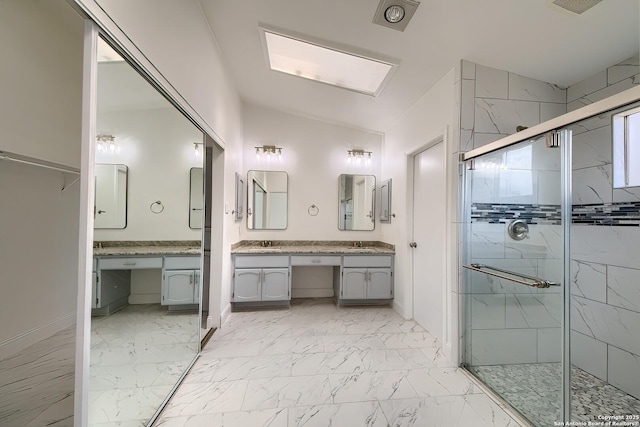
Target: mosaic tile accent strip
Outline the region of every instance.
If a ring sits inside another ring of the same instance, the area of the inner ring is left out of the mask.
[[[515,219],[523,219],[529,224],[548,224],[557,225],[561,224],[561,209],[560,205],[515,204],[473,203],[471,209],[471,222],[505,223]]]
[[[467,369],[511,404],[536,426],[547,426],[559,421],[560,413],[561,378],[561,367],[559,363],[544,363],[540,364],[532,364],[476,366]],[[571,421],[576,422],[598,421],[598,415],[640,415],[640,401],[611,385],[576,367],[572,367],[571,390]]]
[[[529,224],[546,224],[557,225],[561,224],[561,205],[509,204],[473,203],[471,207],[471,222],[483,222],[496,224],[509,222],[514,219],[523,219]],[[622,202],[616,203],[578,205],[572,205],[572,224],[603,226],[640,226],[640,202]]]
[[[586,205],[573,205],[572,223],[576,224],[598,225],[621,226],[640,226],[640,202],[623,202],[619,203],[613,203]]]

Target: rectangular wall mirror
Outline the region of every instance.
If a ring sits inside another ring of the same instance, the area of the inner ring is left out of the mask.
[[[247,228],[254,230],[281,230],[287,228],[288,191],[288,176],[286,172],[280,171],[249,171],[247,178]]]
[[[204,187],[203,172],[203,168],[190,168],[190,187],[189,210],[189,227],[193,229],[202,229]]]
[[[380,197],[381,201],[380,212],[380,222],[390,223],[392,215],[391,212],[391,201],[392,181],[393,180],[389,179],[382,182],[380,188]]]
[[[94,183],[95,187],[94,200],[94,228],[101,229],[122,229],[126,228],[127,222],[127,187],[128,169],[126,165],[120,164],[95,164],[95,179]]]
[[[234,212],[236,220],[241,220],[244,215],[244,204],[245,196],[244,198],[245,190],[245,181],[243,176],[236,172],[236,189],[235,208]]]
[[[375,229],[375,193],[376,189],[375,176],[369,175],[354,175],[344,174],[339,176],[339,211],[338,228],[341,230],[350,230],[369,231]]]

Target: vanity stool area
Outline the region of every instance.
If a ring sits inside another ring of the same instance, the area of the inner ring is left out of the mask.
[[[332,296],[338,306],[353,305],[391,305],[394,296],[393,275],[395,250],[393,245],[380,242],[322,241],[242,241],[233,245],[231,250],[233,271],[232,286],[232,310],[273,307],[289,307],[292,296],[292,273],[294,269],[309,267],[326,267],[332,270],[331,275],[321,275],[330,278],[331,283],[325,286],[332,291]]]
[[[109,315],[117,311],[130,303],[146,304],[159,303],[171,310],[197,309],[200,298],[199,289],[200,275],[201,249],[199,241],[190,241],[128,242],[97,242],[94,249],[92,299],[92,315]],[[145,295],[132,295],[132,277],[135,270],[155,270],[161,277],[157,283],[146,284]]]

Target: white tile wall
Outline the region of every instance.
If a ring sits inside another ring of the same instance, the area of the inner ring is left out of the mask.
[[[552,119],[561,116],[567,112],[566,103],[546,103],[542,102],[540,105],[540,121],[541,123]]]
[[[499,224],[477,223],[471,223],[471,259],[494,258],[504,258],[505,248],[504,240],[505,236],[504,230],[505,228],[504,224]]]
[[[508,99],[509,91],[509,73],[505,71],[480,65],[476,65],[476,85],[475,96],[481,98],[504,99]]]
[[[607,86],[607,73],[606,70],[573,85],[567,88],[567,103],[570,103],[578,99],[602,89]]]
[[[581,226],[577,225],[572,227],[571,232],[571,246],[572,258],[577,260],[633,268],[637,268],[640,262],[637,251],[638,243],[640,240],[640,227],[607,227]]]
[[[607,344],[590,337],[572,330],[570,337],[571,353],[571,360],[572,364],[580,368],[607,382]]]
[[[601,264],[572,260],[570,268],[571,279],[571,294],[583,297],[604,303],[607,299],[607,269],[605,265]]]
[[[607,302],[608,304],[635,311],[640,313],[640,270],[625,268],[614,266],[608,266],[607,271]]]
[[[544,258],[561,259],[564,249],[562,225],[531,224],[529,228],[528,238],[518,241],[512,239],[508,237],[505,238],[505,258]]]
[[[562,316],[562,299],[556,294],[547,295],[539,294],[530,295],[522,294],[512,294],[506,296],[506,328],[547,328],[560,327]]]
[[[609,383],[639,399],[640,399],[640,356],[624,351],[613,346],[608,346],[608,377]]]
[[[573,185],[572,204],[591,204],[612,203],[612,189],[611,164],[575,170],[573,172]]]
[[[509,99],[518,100],[535,101],[557,103],[564,105],[566,104],[566,90],[555,85],[526,77],[521,76],[513,73],[509,73]]]
[[[626,188],[613,189],[613,202],[636,202],[640,201],[640,187],[630,187]]]
[[[538,363],[561,362],[563,341],[562,340],[562,329],[558,327],[559,328],[541,328],[537,330],[538,334]]]
[[[640,59],[639,55],[635,55],[635,56],[619,63],[607,69],[607,84],[611,85],[640,73]]]
[[[572,169],[579,169],[596,166],[611,164],[612,160],[612,147],[611,125],[578,134],[573,136]]]
[[[516,127],[520,125],[530,127],[540,123],[540,114],[538,102],[520,101],[497,99],[490,99],[476,98],[475,107],[475,131],[483,133],[493,133],[512,134],[516,132]]]
[[[477,365],[494,364],[535,363],[537,358],[537,333],[536,329],[502,329],[498,330],[474,330],[472,333],[472,363]]]
[[[476,294],[471,297],[472,325],[472,329],[505,329],[505,294],[499,294],[495,295],[487,294]]]

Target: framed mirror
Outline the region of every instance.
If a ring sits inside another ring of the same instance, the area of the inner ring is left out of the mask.
[[[236,220],[241,220],[244,215],[244,204],[245,196],[244,198],[245,188],[245,181],[242,175],[236,172],[236,187],[235,208],[234,212]]]
[[[204,184],[203,175],[203,168],[194,167],[190,169],[190,186],[189,209],[189,227],[192,229],[202,229]]]
[[[247,227],[252,230],[282,230],[287,228],[288,192],[288,176],[286,172],[280,171],[249,171],[247,178]]]
[[[393,180],[389,179],[382,182],[380,188],[380,200],[381,198],[380,207],[380,222],[390,223],[392,215],[391,212],[391,199],[392,181]]]
[[[126,165],[122,164],[96,164],[94,183],[95,187],[94,200],[94,228],[99,229],[124,229],[127,225],[127,189],[128,169]]]
[[[338,228],[341,230],[350,230],[369,231],[375,229],[375,195],[376,189],[375,176],[369,175],[354,175],[344,174],[339,176],[339,209]]]

